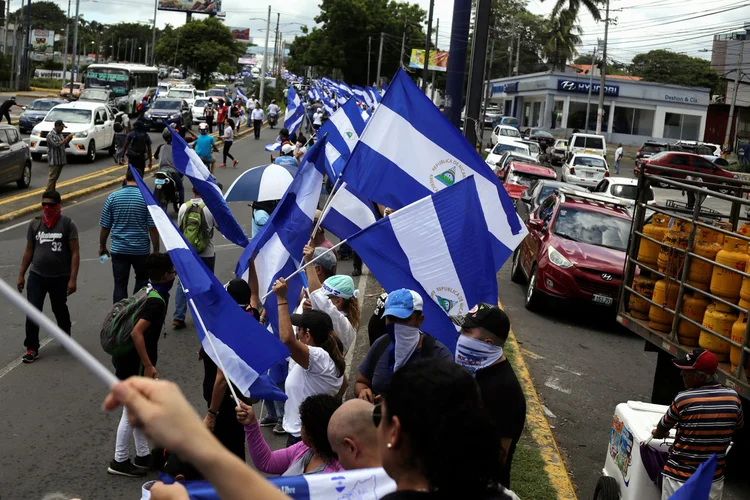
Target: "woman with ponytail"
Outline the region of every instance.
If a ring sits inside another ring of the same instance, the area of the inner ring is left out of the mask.
[[[315,394],[327,394],[334,396],[338,393],[344,380],[345,366],[342,343],[335,334],[331,318],[324,312],[317,310],[306,311],[302,314],[290,315],[287,295],[288,287],[285,279],[278,279],[273,286],[273,291],[277,297],[280,340],[289,348],[291,360],[289,364],[289,373],[286,380],[285,391],[288,397],[284,409],[283,429],[289,434],[287,446],[291,446],[301,440],[300,404],[308,397]],[[293,325],[298,327],[298,339],[294,334]]]

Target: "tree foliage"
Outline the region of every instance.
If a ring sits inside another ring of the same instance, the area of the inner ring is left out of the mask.
[[[564,70],[567,63],[577,53],[576,46],[581,43],[581,38],[582,30],[577,23],[577,16],[575,12],[566,9],[559,12],[556,16],[552,16],[546,20],[546,24],[548,31],[548,35],[543,50],[549,64],[555,69]]]
[[[52,30],[58,33],[64,32],[66,24],[66,12],[61,9],[55,1],[43,0],[39,1],[33,1],[31,4],[31,29],[41,29]],[[10,12],[9,22],[14,24],[18,22],[25,25],[27,7],[23,6],[11,13]]]
[[[661,83],[679,85],[689,87],[705,87],[711,89],[714,95],[723,93],[723,87],[721,78],[711,66],[708,60],[694,57],[661,49],[650,51],[644,54],[638,54],[632,60],[631,73],[642,78],[647,81]]]

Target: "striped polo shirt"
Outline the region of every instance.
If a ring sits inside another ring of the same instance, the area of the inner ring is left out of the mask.
[[[105,203],[101,214],[99,223],[101,227],[111,230],[110,236],[111,240],[111,254],[144,255],[150,253],[149,227],[155,227],[140,190],[137,186],[126,185],[121,189],[109,195]]]
[[[735,391],[720,384],[713,383],[687,390],[678,394],[660,423],[667,428],[676,427],[676,438],[670,450],[670,456],[663,470],[664,475],[680,481],[686,481],[697,469],[700,464],[706,461],[715,453],[718,459],[717,467],[714,476],[714,481],[723,479],[726,460],[725,454],[735,431],[743,427],[743,412],[739,396]]]

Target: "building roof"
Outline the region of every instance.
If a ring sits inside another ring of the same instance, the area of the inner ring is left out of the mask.
[[[579,72],[588,74],[591,70],[592,65],[588,64],[568,64],[567,66]],[[639,81],[642,79],[640,77],[627,75],[615,75],[607,74],[605,78],[612,79],[616,79],[634,81]],[[597,72],[595,75],[599,73]]]

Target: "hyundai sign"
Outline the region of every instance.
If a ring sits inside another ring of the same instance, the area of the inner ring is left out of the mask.
[[[589,93],[589,84],[590,83],[564,79],[560,79],[556,88],[560,91],[582,93]],[[619,85],[605,85],[604,90],[604,96],[617,97],[619,94]],[[600,83],[593,83],[591,86],[592,93],[597,94],[600,92]]]
[[[518,93],[518,82],[511,82],[513,83],[500,84],[496,84],[492,86],[491,91],[492,95],[500,94],[504,93],[508,94],[513,93]]]

